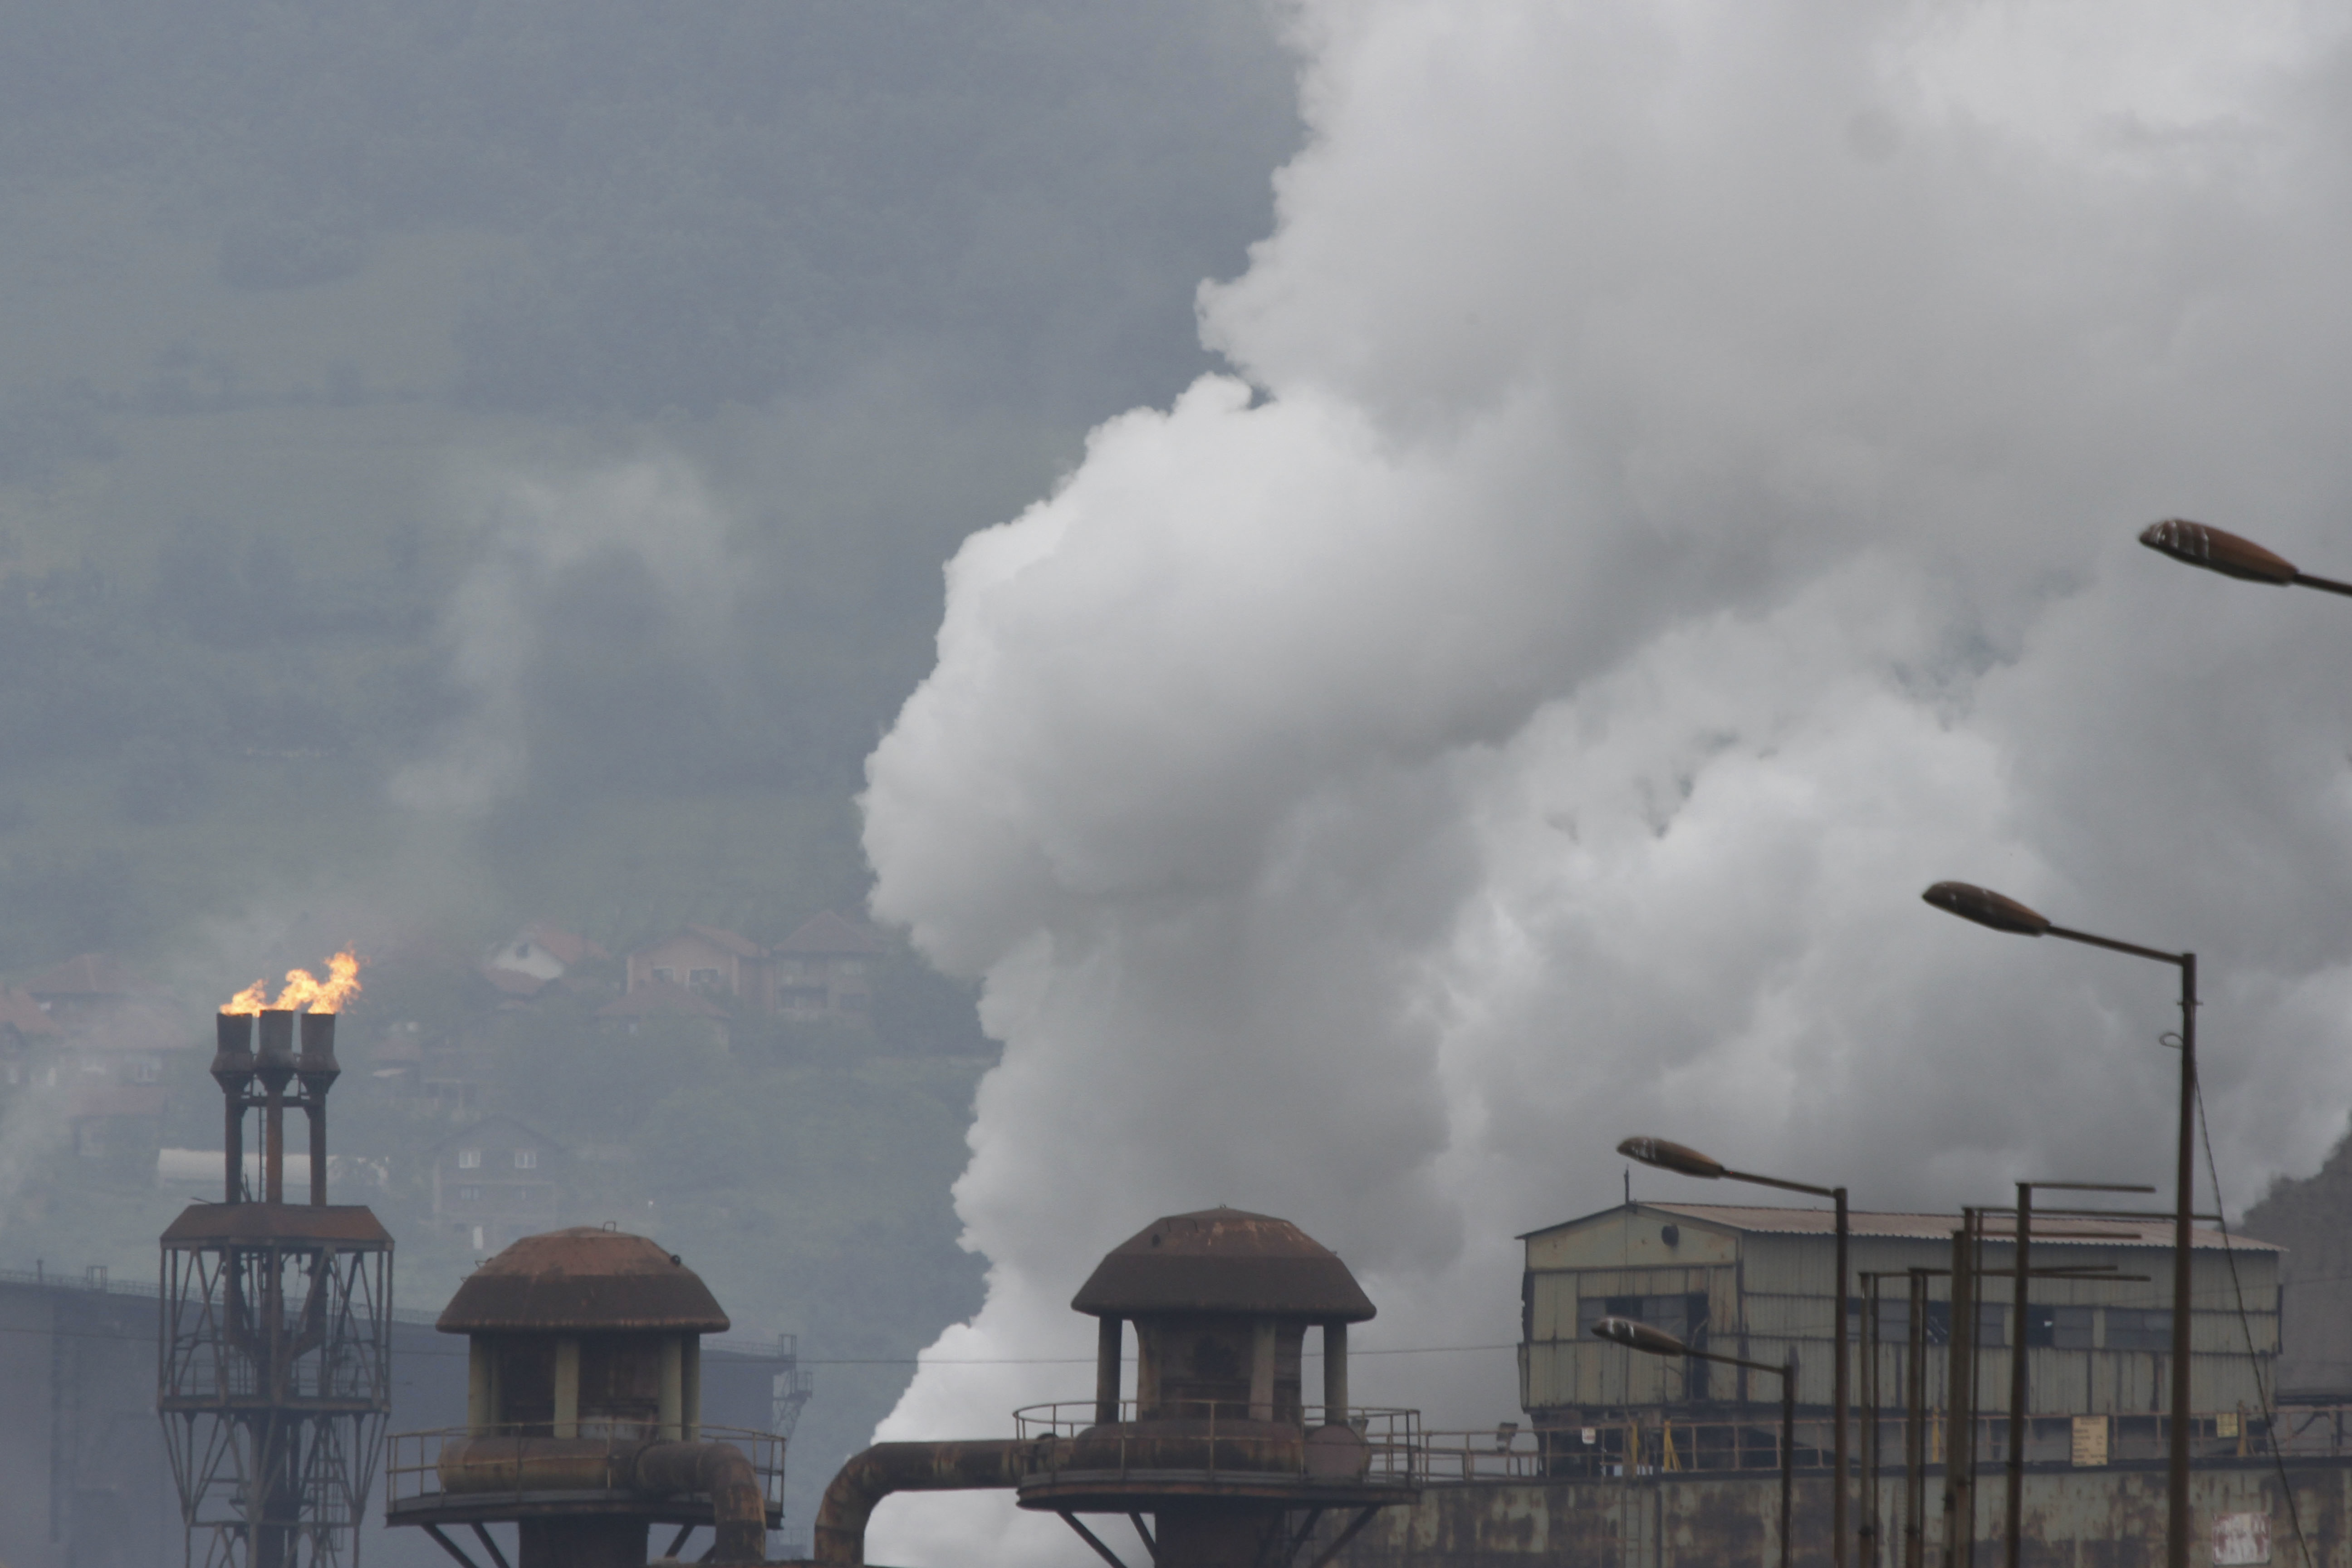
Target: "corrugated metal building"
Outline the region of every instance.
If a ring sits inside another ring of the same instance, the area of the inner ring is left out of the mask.
[[[1825,1408],[1832,1401],[1834,1277],[1832,1214],[1828,1210],[1635,1202],[1524,1235],[1520,1403],[1538,1428],[1574,1427],[1628,1410],[1678,1407],[1693,1415],[1749,1401],[1778,1403],[1778,1378],[1704,1363],[1634,1354],[1590,1336],[1589,1324],[1602,1315],[1638,1318],[1701,1347],[1772,1363],[1795,1352],[1801,1405]],[[2109,1264],[2147,1282],[2034,1279],[2024,1332],[2033,1412],[2051,1415],[2147,1414],[2165,1408],[2171,1318],[2170,1224],[2036,1216],[2030,1259],[2035,1266]],[[2199,1412],[2261,1411],[2278,1352],[2280,1247],[2202,1228],[2194,1232],[2192,1402]],[[1882,1404],[1899,1402],[1908,1313],[1906,1268],[1949,1268],[1958,1215],[1851,1214],[1850,1268],[1895,1276],[1882,1285]],[[2006,1391],[2019,1326],[2011,1322],[2011,1279],[1987,1279],[1978,1327],[1979,1385]],[[1941,1403],[1949,1327],[1949,1279],[1929,1279],[1927,1384]],[[1987,1241],[1983,1267],[2011,1268],[2011,1243]],[[1850,1310],[1858,1363],[1862,1332],[1859,1283]]]

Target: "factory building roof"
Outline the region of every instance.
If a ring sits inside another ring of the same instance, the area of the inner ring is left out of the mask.
[[[1640,1202],[1630,1206],[1750,1234],[1833,1236],[1835,1215],[1831,1208]],[[2037,1212],[2031,1234],[2033,1245],[2091,1245],[2169,1247],[2172,1244],[2173,1220],[2105,1219]],[[1851,1237],[1947,1241],[1962,1222],[1958,1214],[1849,1211],[1848,1227]],[[2285,1248],[2240,1234],[2224,1235],[2215,1227],[2193,1226],[2191,1249],[2283,1252]],[[1517,1239],[1546,1235],[1624,1213],[1626,1205],[1521,1234]],[[1985,1239],[2000,1242],[2011,1233],[2010,1215],[1987,1215]]]

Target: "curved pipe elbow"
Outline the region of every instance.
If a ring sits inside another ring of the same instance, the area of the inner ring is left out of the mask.
[[[1030,1468],[1035,1443],[1020,1439],[959,1442],[877,1444],[851,1458],[837,1474],[824,1496],[814,1528],[814,1561],[826,1568],[860,1568],[864,1563],[866,1529],[875,1506],[894,1492],[922,1490],[1009,1489],[1016,1487]]]
[[[636,1455],[634,1468],[635,1489],[656,1493],[699,1492],[711,1498],[716,1541],[709,1563],[727,1564],[765,1563],[766,1502],[751,1460],[733,1445],[721,1442],[664,1442],[648,1445]]]

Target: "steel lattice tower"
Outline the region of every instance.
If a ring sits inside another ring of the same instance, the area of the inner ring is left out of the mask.
[[[163,1235],[158,1400],[186,1523],[189,1568],[341,1568],[358,1562],[357,1527],[373,1484],[389,1399],[392,1238],[366,1206],[327,1205],[326,1093],[341,1071],[333,1055],[334,1015],[271,1010],[218,1016],[218,1047],[211,1070],[225,1093],[225,1202],[192,1205]],[[290,1104],[305,1111],[310,1130],[310,1204],[284,1203],[284,1112]],[[258,1196],[245,1178],[244,1124],[256,1110],[264,1119]]]

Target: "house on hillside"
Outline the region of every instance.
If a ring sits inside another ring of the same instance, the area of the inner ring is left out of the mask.
[[[705,997],[730,999],[748,1012],[761,1014],[773,1010],[767,950],[740,934],[714,927],[690,924],[674,936],[632,952],[625,962],[625,997],[650,985],[679,987]]]
[[[0,987],[0,1089],[12,1089],[32,1082],[53,1065],[45,1060],[46,1047],[54,1046],[65,1033],[28,993],[11,987]]]
[[[796,1019],[831,1018],[871,1024],[875,976],[888,945],[873,929],[826,910],[804,922],[773,950],[772,965],[778,1012]]]
[[[142,982],[125,963],[107,953],[83,953],[64,961],[26,981],[22,988],[52,1020],[68,1028],[79,1028],[110,1016],[138,1001],[156,998],[159,989]]]
[[[730,1003],[739,1015],[870,1023],[875,979],[888,945],[880,933],[829,910],[809,919],[772,950],[722,929],[691,924],[675,936],[634,951],[627,957],[623,1005],[649,988],[667,986],[708,999]],[[655,1004],[606,1008],[613,1016],[660,1010]]]
[[[667,980],[656,979],[639,984],[598,1010],[597,1016],[630,1034],[637,1034],[646,1021],[656,1017],[699,1021],[710,1030],[722,1047],[731,1043],[730,1015],[706,991],[692,990]]]
[[[513,938],[494,947],[479,964],[482,972],[501,993],[529,997],[545,985],[586,964],[609,962],[612,955],[592,941],[540,921],[524,925]]]
[[[559,1227],[569,1201],[572,1156],[568,1148],[511,1116],[495,1114],[464,1128],[437,1142],[431,1150],[431,1218],[464,1237],[477,1254],[495,1253],[522,1237]]]
[[[65,1112],[72,1151],[80,1157],[94,1158],[119,1154],[159,1145],[166,1103],[165,1090],[154,1084],[126,1084],[101,1079],[73,1083]]]

